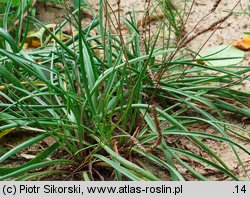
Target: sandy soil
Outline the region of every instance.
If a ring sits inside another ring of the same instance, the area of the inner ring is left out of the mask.
[[[191,42],[188,46],[193,50],[198,51],[204,44],[204,47],[216,46],[222,44],[229,44],[234,40],[242,39],[244,32],[250,31],[249,18],[245,15],[239,14],[235,14],[225,21],[217,31],[210,31],[200,36]],[[214,13],[201,20],[209,11],[213,7],[215,0],[207,1],[209,0],[195,0],[194,6],[186,26],[186,31],[189,32],[193,31],[194,33],[202,29],[207,27],[212,23],[218,20],[227,14],[226,10],[231,10],[239,0],[222,0],[222,1]],[[228,166],[233,171],[237,173],[243,180],[245,177],[242,168],[240,167],[237,159],[231,148],[228,144],[206,139],[206,144],[214,150]],[[140,19],[145,10],[145,0],[127,0],[125,1],[121,1],[121,9],[123,14],[125,15],[134,8]],[[207,166],[197,164],[193,161],[190,165],[203,174],[207,174],[207,177],[212,180],[227,179],[227,177],[223,177],[215,172]],[[50,23],[60,16],[53,10],[57,8],[48,8],[47,13],[41,8],[38,12],[38,16],[44,23]],[[182,146],[189,150],[205,157],[207,156],[200,148],[195,146],[189,141],[185,139],[181,139]],[[235,118],[235,116],[227,116],[227,120],[228,122],[244,128],[250,132],[250,124],[242,122],[241,117]],[[248,176],[250,176],[250,156],[237,149],[242,161],[246,165],[246,169],[248,172]],[[249,0],[241,0],[241,3],[233,10],[237,12],[242,12],[242,8],[246,9],[250,4]],[[199,131],[201,130],[211,134],[217,134],[219,133],[212,128],[208,127],[203,128],[202,125],[197,125],[197,127],[192,129]],[[250,150],[250,142],[244,142],[232,136],[235,141],[243,146],[248,150]],[[250,66],[250,52],[245,52],[245,60],[240,64]],[[243,85],[236,88],[238,88],[244,91],[250,91],[250,83],[248,81],[243,87]],[[98,11],[99,5],[99,0],[92,0],[91,3],[93,6],[94,11]],[[188,179],[194,178],[188,174],[185,170],[180,167],[178,168]],[[109,3],[115,11],[117,7],[116,0],[110,0]],[[188,6],[191,6],[192,2],[188,2]],[[235,129],[233,130],[241,133],[241,131]],[[43,17],[47,15],[47,19]],[[86,20],[92,20],[87,18],[86,18]],[[196,28],[197,22],[199,24]]]

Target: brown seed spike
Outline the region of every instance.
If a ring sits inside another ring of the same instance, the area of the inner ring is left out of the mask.
[[[154,150],[161,142],[162,138],[162,132],[160,126],[159,119],[158,121],[157,113],[155,105],[152,105],[152,112],[154,121],[158,135],[158,136],[155,142],[150,148],[150,150]]]
[[[222,0],[216,0],[216,1],[212,9],[211,8],[211,12],[214,12],[217,8],[219,5],[221,1]]]

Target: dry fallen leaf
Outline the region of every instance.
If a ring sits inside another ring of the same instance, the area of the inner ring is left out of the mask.
[[[162,14],[158,15],[156,15],[145,17],[142,19],[138,21],[137,25],[138,29],[140,27],[144,27],[150,24],[151,22],[163,20],[165,16]]]
[[[250,35],[246,35],[248,36],[245,36],[242,40],[236,41],[233,42],[232,45],[237,48],[245,51],[249,51],[250,49]]]
[[[215,46],[202,49],[199,54],[199,55],[201,58],[201,61],[203,61],[203,63],[205,58],[205,64],[212,66],[223,66],[236,65],[240,63],[244,58],[245,54],[243,51],[236,48],[230,45],[218,45],[220,46]]]
[[[33,159],[37,156],[35,155],[28,154],[22,153],[21,153],[20,156],[26,159]]]
[[[45,44],[48,39],[48,42],[51,37],[50,36],[50,35],[44,27],[43,26],[40,30],[36,31],[29,31],[28,34],[27,39],[25,43],[24,49],[31,48],[37,48],[43,46],[43,44]],[[67,40],[71,37],[63,33],[60,32],[55,35],[57,39],[61,40],[63,42],[67,41]],[[45,26],[52,32],[55,30],[56,26],[56,24],[49,24]],[[51,39],[50,42],[51,43],[55,42],[54,41],[54,39]]]
[[[44,139],[43,138],[43,142],[44,142],[49,146],[53,145],[56,141],[53,137],[49,136],[47,137]]]

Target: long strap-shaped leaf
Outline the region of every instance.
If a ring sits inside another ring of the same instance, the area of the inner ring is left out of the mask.
[[[7,42],[8,42],[11,47],[13,51],[13,52],[17,53],[18,51],[17,45],[15,41],[9,33],[4,30],[5,29],[0,28],[0,37],[1,37]]]
[[[115,152],[101,141],[100,139],[93,135],[90,135],[98,142],[103,149],[107,150],[106,151],[112,158],[113,159],[117,161],[122,165],[130,170],[134,171],[142,175],[142,177],[144,177],[148,179],[149,180],[153,181],[157,181],[161,180],[152,174],[131,162],[127,160]]]

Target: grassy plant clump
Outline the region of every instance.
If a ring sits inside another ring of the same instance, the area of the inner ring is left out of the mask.
[[[54,174],[63,174],[66,180],[74,177],[78,180],[147,180],[154,181],[164,179],[156,171],[164,172],[168,176],[168,180],[186,180],[179,169],[184,168],[192,174],[194,179],[207,180],[207,178],[190,165],[190,161],[195,161],[211,168],[234,180],[239,179],[234,171],[230,170],[225,162],[204,141],[208,139],[228,143],[241,165],[245,167],[237,151],[239,149],[250,155],[248,150],[233,140],[232,135],[249,142],[248,131],[226,122],[222,112],[236,113],[246,117],[250,117],[249,104],[249,93],[236,90],[230,87],[250,79],[243,76],[250,68],[246,66],[240,66],[235,69],[231,66],[219,67],[204,65],[207,59],[195,57],[196,55],[185,47],[180,48],[170,40],[181,32],[174,22],[175,18],[159,23],[157,34],[149,36],[148,30],[138,28],[138,19],[133,11],[126,19],[111,10],[108,1],[100,0],[98,13],[94,13],[88,3],[69,14],[67,18],[52,31],[45,25],[30,16],[24,18],[47,31],[51,40],[33,51],[22,50],[22,40],[12,37],[4,27],[0,29],[1,48],[0,53],[0,137],[11,131],[13,135],[18,136],[20,131],[31,132],[36,135],[0,155],[0,180],[34,180]],[[48,137],[54,142],[44,148],[33,158],[17,166],[6,167],[4,164],[17,158],[19,153],[34,145],[43,143]],[[205,157],[169,142],[174,138],[184,138],[209,156]],[[67,22],[71,23],[72,28],[79,32],[64,43],[58,36]],[[191,129],[196,124],[204,124],[216,130],[217,134],[209,134],[204,131],[197,132]],[[81,13],[88,10],[93,16],[92,22],[84,26],[81,22]],[[160,35],[170,29],[168,34],[161,42]],[[239,129],[241,133],[236,133],[234,129]],[[170,11],[172,7],[164,7]],[[126,32],[121,29],[124,25]]]

